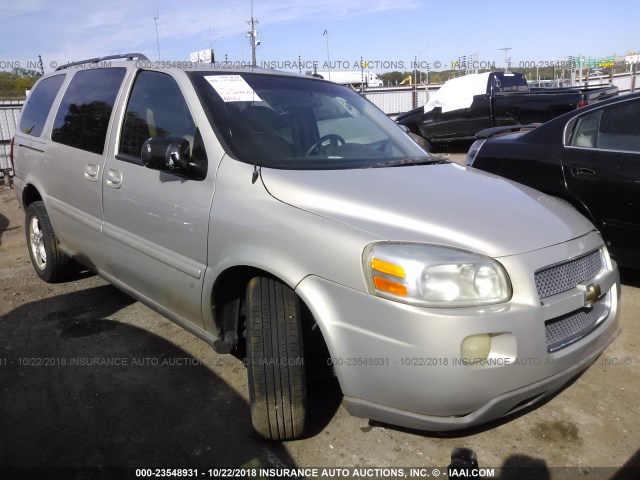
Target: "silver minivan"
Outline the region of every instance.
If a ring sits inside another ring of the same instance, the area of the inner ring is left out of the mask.
[[[47,282],[66,280],[78,264],[92,270],[213,346],[217,352],[246,356],[252,422],[259,434],[272,439],[293,439],[306,434],[308,367],[320,351],[338,381],[348,410],[354,415],[396,425],[427,430],[462,429],[510,414],[551,395],[593,362],[619,333],[618,314],[620,287],[618,271],[594,226],[565,203],[499,177],[466,169],[425,153],[399,127],[372,104],[348,88],[323,80],[257,69],[218,70],[181,61],[176,66],[150,61],[136,53],[72,63],[40,79],[27,100],[13,144],[16,193],[25,210],[28,247],[36,273]]]

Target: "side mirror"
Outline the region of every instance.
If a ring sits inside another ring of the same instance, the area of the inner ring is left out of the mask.
[[[189,171],[192,161],[190,153],[190,144],[186,139],[179,137],[156,137],[146,140],[143,144],[141,154],[141,159],[145,167],[152,169],[185,175]]]

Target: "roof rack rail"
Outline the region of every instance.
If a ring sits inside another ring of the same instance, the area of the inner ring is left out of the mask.
[[[68,63],[57,68],[56,67],[56,71],[79,65],[91,63],[98,63],[105,60],[119,59],[134,60],[134,59],[147,61],[148,59],[146,56],[140,53],[126,53],[124,54],[119,54],[100,57],[93,58],[76,62]]]

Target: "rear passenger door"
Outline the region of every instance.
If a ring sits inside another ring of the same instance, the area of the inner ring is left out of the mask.
[[[637,257],[637,246],[640,242],[640,97],[629,101],[616,103],[581,116],[576,122],[568,145],[563,150],[563,167],[568,189],[590,210],[613,254],[621,256]]]
[[[105,272],[116,282],[125,286],[166,313],[202,326],[201,299],[203,281],[207,258],[208,221],[213,192],[213,175],[209,174],[204,180],[195,180],[143,167],[140,156],[144,141],[156,137],[180,137],[189,140],[193,156],[206,165],[206,152],[192,112],[176,79],[167,73],[152,71],[139,71],[125,104],[117,139],[106,163],[103,185]]]
[[[51,140],[47,146],[38,175],[46,185],[43,191],[44,201],[53,227],[64,249],[98,270],[102,264],[102,187],[101,180],[105,158],[105,148],[112,119],[112,112],[127,71],[125,67],[115,67],[76,71],[67,86],[56,112],[51,132]]]

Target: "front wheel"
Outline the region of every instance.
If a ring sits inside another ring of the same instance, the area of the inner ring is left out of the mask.
[[[248,381],[252,422],[255,430],[264,437],[273,440],[285,440],[299,438],[304,434],[307,408],[306,401],[306,381],[300,309],[300,301],[293,290],[278,280],[267,277],[255,277],[248,284],[246,302]]]
[[[25,222],[25,228],[27,244],[32,263],[37,274],[45,282],[52,283],[63,280],[68,277],[71,272],[71,259],[63,252],[59,248],[57,239],[55,235],[43,202],[37,201],[29,205],[26,211]]]

